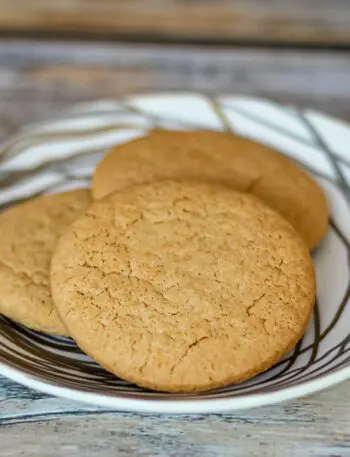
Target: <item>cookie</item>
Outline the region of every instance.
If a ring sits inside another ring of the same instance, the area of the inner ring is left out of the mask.
[[[147,388],[164,391],[182,392],[203,391],[243,381],[269,368],[296,344],[304,332],[315,300],[315,284],[314,271],[307,247],[293,227],[279,215],[253,196],[236,192],[224,186],[194,182],[159,181],[122,190],[93,203],[86,213],[77,219],[59,241],[52,260],[51,283],[53,298],[62,319],[77,344],[107,370],[126,380]]]
[[[43,196],[11,208],[0,215],[0,282],[1,286],[0,301],[0,313],[32,329],[60,335],[68,335],[66,328],[60,319],[52,301],[49,281],[51,256],[58,239],[66,229],[73,221],[90,203],[90,194],[88,190],[83,189],[62,193]]]
[[[278,152],[248,139],[227,133],[211,131],[167,131],[158,129],[149,135],[115,147],[102,159],[93,176],[92,194],[94,199],[99,199],[115,190],[118,190],[130,185],[150,182],[163,179],[212,181],[227,185],[239,191],[250,193],[258,197],[286,218],[302,236],[310,249],[317,246],[325,234],[328,224],[328,213],[326,199],[320,187],[296,164]]]

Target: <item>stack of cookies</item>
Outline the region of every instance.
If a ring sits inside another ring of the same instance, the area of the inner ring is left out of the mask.
[[[0,313],[33,329],[73,338],[80,348],[107,370],[124,379],[146,388],[171,392],[203,391],[246,380],[268,369],[296,345],[305,331],[315,300],[315,275],[309,252],[318,245],[326,232],[328,215],[326,199],[320,187],[297,165],[278,152],[250,140],[222,132],[206,131],[183,132],[154,130],[146,136],[115,147],[105,156],[93,175],[91,192],[85,189],[40,197],[6,211],[0,215],[0,285]]]

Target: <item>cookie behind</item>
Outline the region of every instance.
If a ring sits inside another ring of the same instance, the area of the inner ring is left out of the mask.
[[[208,131],[169,131],[158,129],[146,136],[115,147],[105,156],[97,167],[93,177],[92,191],[94,199],[99,199],[112,192],[128,186],[166,179],[185,180],[198,180],[208,182],[214,182],[227,185],[238,191],[251,193],[259,198],[286,218],[303,237],[310,250],[318,245],[325,234],[328,226],[328,213],[327,202],[323,192],[316,182],[297,165],[277,151],[245,138],[222,132]]]
[[[32,329],[60,335],[69,335],[66,328],[59,317],[52,300],[49,279],[50,266],[52,253],[60,236],[82,211],[86,209],[90,202],[90,191],[83,189],[57,194],[52,194],[39,197],[9,209],[0,215],[0,313]]]

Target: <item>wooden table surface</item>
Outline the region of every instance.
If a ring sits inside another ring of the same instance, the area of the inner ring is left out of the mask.
[[[313,107],[350,120],[350,53],[345,50],[280,49],[263,47],[215,46],[99,42],[37,41],[3,39],[0,44],[0,140],[4,140],[23,124],[46,118],[75,103],[102,98],[114,98],[136,93],[176,90],[197,90],[213,93],[240,93],[271,97],[277,101]],[[284,404],[231,414],[200,416],[151,416],[112,412],[35,392],[0,377],[0,457],[37,456],[53,457],[60,456],[189,456],[213,457],[218,456],[299,456],[350,456],[350,381],[329,391]]]

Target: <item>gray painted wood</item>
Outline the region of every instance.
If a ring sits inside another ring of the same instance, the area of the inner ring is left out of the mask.
[[[77,102],[159,90],[200,90],[212,93],[229,92],[273,97],[277,101],[315,107],[350,120],[350,59],[348,53],[243,49],[213,49],[176,46],[166,46],[32,42],[2,42],[0,47],[0,139],[7,137],[23,124],[48,117]],[[63,456],[188,456],[249,456],[253,457],[274,456],[350,456],[350,381],[331,390],[285,404],[229,414],[204,416],[149,416],[107,411],[93,406],[53,397],[22,387],[0,376],[0,457],[36,456],[54,457]]]
[[[105,43],[0,41],[0,133],[11,132],[23,124],[56,114],[62,109],[75,103],[102,98],[118,97],[133,93],[182,90],[197,90],[212,93],[240,93],[257,96],[270,97],[277,101],[302,106],[310,106],[350,120],[350,53],[321,51],[256,49],[252,48],[216,48],[150,45],[128,45]]]
[[[203,416],[169,416],[141,415],[108,411],[92,406],[52,397],[22,387],[0,377],[0,437],[2,457],[15,457],[22,455],[33,457],[80,456],[96,457],[129,456],[199,456],[203,457],[224,456],[248,456],[253,457],[272,456],[338,456],[345,457],[350,456],[350,381],[328,391],[284,404],[227,414]]]

